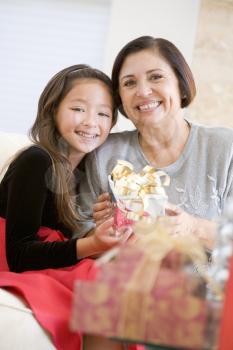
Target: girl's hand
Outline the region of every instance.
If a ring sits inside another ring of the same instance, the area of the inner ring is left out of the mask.
[[[100,195],[97,200],[97,203],[94,204],[93,209],[93,217],[97,227],[108,219],[112,217],[114,213],[113,208],[113,206],[110,198],[110,194],[108,193],[104,193]]]
[[[97,226],[93,233],[93,242],[95,246],[97,249],[98,253],[105,251],[120,243],[120,237],[115,235],[114,228],[113,229],[114,219],[112,218],[106,220],[102,223]]]
[[[129,226],[120,228],[120,235],[116,230],[114,226],[114,217],[106,220],[102,223],[98,225],[95,229],[91,230],[87,236],[82,238],[78,239],[76,244],[77,256],[78,259],[82,258],[91,257],[97,257],[101,254],[119,244],[123,244],[126,242],[134,243],[137,239],[136,235],[133,232],[132,228]]]
[[[76,244],[77,258],[95,257],[118,244],[119,244],[120,240],[119,236],[114,235],[113,222],[113,218],[110,218],[91,231],[83,238],[77,239]]]
[[[137,240],[137,236],[135,235],[131,226],[120,227],[120,228],[116,230],[113,225],[114,224],[114,220],[115,219],[111,218],[102,223],[94,230],[93,239],[94,244],[97,248],[99,254],[119,244],[129,243],[133,243]]]

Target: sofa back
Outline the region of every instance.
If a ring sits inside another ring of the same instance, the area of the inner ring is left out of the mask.
[[[30,144],[30,140],[29,139],[26,135],[20,134],[15,133],[3,132],[0,131],[0,182],[4,174],[8,167],[4,167],[9,159],[14,156],[15,153],[22,148]],[[3,167],[4,169],[2,172]]]

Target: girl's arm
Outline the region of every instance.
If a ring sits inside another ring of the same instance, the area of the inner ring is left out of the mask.
[[[50,157],[46,152],[38,147],[30,147],[19,156],[10,167],[7,172],[3,181],[2,186],[6,186],[7,190],[6,207],[5,217],[6,221],[6,248],[8,264],[11,270],[18,272],[29,270],[36,270],[40,269],[61,267],[73,265],[77,262],[76,247],[76,239],[72,239],[64,242],[41,242],[37,233],[42,224],[42,219],[47,215],[47,211],[53,212],[52,192],[51,195],[51,201],[47,200],[48,207],[45,210],[45,205],[48,194],[49,183],[51,176],[49,171],[52,164]],[[44,227],[47,219],[44,218]],[[54,223],[57,223],[55,218]]]

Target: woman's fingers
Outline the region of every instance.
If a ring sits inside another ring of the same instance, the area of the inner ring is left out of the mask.
[[[106,193],[102,193],[102,194],[98,196],[97,201],[100,202],[108,200],[109,202],[111,200],[110,195],[108,192],[104,192]]]
[[[175,205],[171,203],[167,203],[166,207],[165,208],[165,214],[169,216],[174,216],[179,215],[182,211],[182,209]]]
[[[96,223],[100,221],[103,221],[111,217],[113,213],[113,210],[110,208],[108,208],[101,211],[97,212],[95,212],[93,213],[93,217]]]
[[[102,210],[106,207],[110,207],[111,205],[111,201],[110,194],[107,192],[104,193],[99,196],[98,195],[97,201],[93,206],[93,210],[96,211]]]
[[[157,221],[165,226],[176,226],[180,224],[180,218],[177,216],[160,216],[162,217],[157,217]]]
[[[131,233],[128,237],[127,239],[127,243],[134,243],[139,239],[137,235],[135,233]]]
[[[101,211],[102,210],[106,208],[106,206],[107,206],[105,201],[103,202],[98,202],[93,205],[93,212]]]
[[[104,221],[112,216],[113,212],[112,204],[110,201],[110,197],[109,193],[102,193],[98,198],[98,202],[93,205],[93,217],[97,225],[99,225]]]
[[[111,208],[112,206],[111,202],[106,200],[102,202],[98,202],[93,205],[93,211],[95,212],[104,210],[106,208]]]

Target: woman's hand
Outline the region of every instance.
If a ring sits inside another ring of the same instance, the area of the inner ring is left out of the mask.
[[[164,211],[166,215],[162,217],[162,216],[158,218],[158,221],[165,225],[165,227],[171,235],[194,235],[198,237],[206,248],[212,250],[215,243],[216,233],[217,229],[217,225],[215,222],[200,218],[189,214],[180,208],[176,206],[169,203]]]
[[[94,204],[93,209],[93,217],[97,226],[104,222],[108,219],[113,216],[114,212],[113,210],[113,206],[111,201],[110,194],[108,193],[104,193],[100,195],[97,200],[97,203]]]
[[[165,224],[167,231],[172,235],[186,235],[195,234],[197,227],[197,218],[187,213],[180,208],[176,206],[169,203],[165,209],[165,216],[162,217],[162,216],[158,218],[158,221],[164,224]]]

